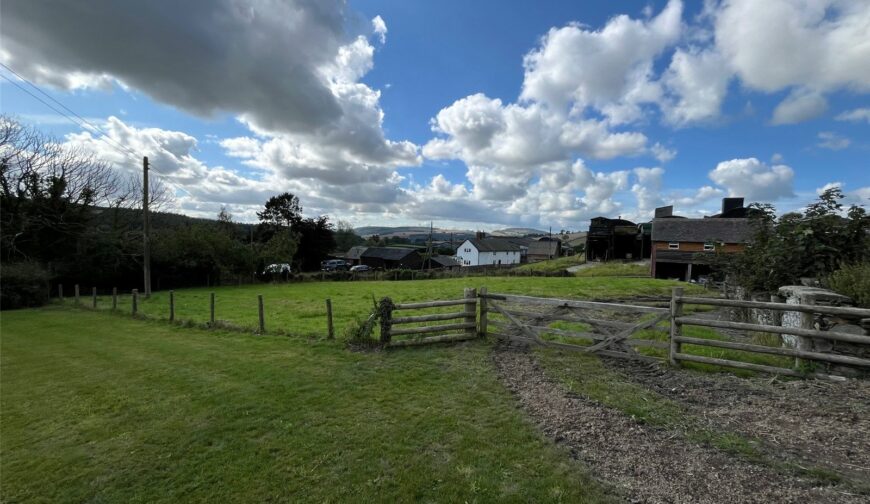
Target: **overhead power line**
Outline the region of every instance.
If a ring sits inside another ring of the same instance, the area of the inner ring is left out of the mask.
[[[7,75],[0,73],[3,78],[19,89],[66,119],[73,124],[83,129],[99,132],[101,136],[97,135],[92,137],[103,142],[124,156],[130,156],[138,164],[141,158],[139,154],[112,138],[104,129],[83,117],[32,82],[4,63],[0,62],[2,67],[35,90],[59,106],[61,110],[34,93],[29,89]],[[149,164],[149,169],[162,176],[164,181],[171,187],[193,196],[188,190],[166,179],[170,176],[156,168],[153,164]]]

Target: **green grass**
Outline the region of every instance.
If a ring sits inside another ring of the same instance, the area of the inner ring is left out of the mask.
[[[341,334],[348,323],[357,318],[365,318],[372,310],[372,297],[378,299],[388,295],[397,303],[442,299],[461,299],[465,287],[487,287],[490,293],[508,293],[534,296],[588,299],[625,298],[635,296],[669,296],[673,286],[683,285],[689,293],[704,293],[703,289],[673,281],[652,279],[620,278],[491,277],[409,281],[308,282],[284,284],[269,284],[232,287],[189,289],[175,291],[176,320],[206,323],[209,319],[209,292],[216,291],[216,319],[237,326],[254,329],[257,325],[257,294],[263,294],[266,331],[298,335],[325,336],[327,329],[324,300],[331,297],[337,334]],[[139,313],[156,318],[169,318],[168,291],[159,291],[147,300],[140,298]],[[120,297],[119,311],[130,314],[130,295]],[[98,309],[111,309],[111,297],[99,297]],[[429,314],[441,311],[457,311],[457,307],[449,307],[442,310],[427,310]],[[87,305],[91,299],[83,297],[82,302]],[[401,315],[413,315],[412,311]]]
[[[547,441],[521,415],[512,397],[499,383],[491,369],[488,346],[484,342],[392,352],[351,353],[338,343],[187,328],[94,312],[56,307],[3,313],[0,370],[2,374],[0,484],[3,502],[263,502],[267,501],[364,502],[599,502],[607,500],[604,489],[564,452]]]
[[[569,267],[579,265],[585,263],[585,255],[579,255],[569,256],[522,265],[513,270],[524,272],[529,271],[538,272],[553,273],[565,270]]]
[[[633,263],[625,263],[607,262],[575,272],[575,276],[582,277],[597,277],[624,276],[633,277],[637,276],[642,277],[648,277],[650,274],[650,268],[649,264]]]

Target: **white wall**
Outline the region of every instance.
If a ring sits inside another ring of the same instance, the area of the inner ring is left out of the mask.
[[[467,240],[458,247],[456,254],[457,259],[460,263],[461,266],[470,266],[478,264],[478,258],[479,254],[477,249],[473,246],[469,240]]]

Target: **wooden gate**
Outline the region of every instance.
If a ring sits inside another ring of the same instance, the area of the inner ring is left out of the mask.
[[[640,354],[634,349],[641,347],[668,349],[667,327],[656,327],[669,318],[670,313],[668,309],[649,306],[536,297],[506,294],[489,294],[484,287],[480,292],[481,306],[480,332],[486,334],[491,325],[497,330],[488,332],[498,338],[557,348],[598,354],[610,357],[656,362],[664,359]],[[662,340],[633,338],[639,331],[661,331]]]

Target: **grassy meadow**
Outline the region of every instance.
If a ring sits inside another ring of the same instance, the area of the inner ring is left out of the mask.
[[[263,294],[266,331],[305,336],[323,337],[327,331],[325,300],[330,297],[332,302],[336,331],[339,336],[347,324],[357,318],[365,318],[372,309],[372,298],[391,297],[395,303],[443,299],[460,299],[465,287],[486,287],[491,294],[497,292],[549,297],[563,297],[579,299],[608,299],[638,296],[669,296],[674,286],[682,285],[690,292],[703,293],[703,289],[673,281],[637,278],[487,277],[410,281],[303,282],[297,283],[252,285],[236,287],[185,289],[175,292],[176,320],[203,323],[209,322],[209,299],[211,291],[216,293],[216,319],[238,327],[254,329],[258,325],[257,294]],[[147,300],[140,296],[138,313],[155,318],[169,318],[169,297],[167,291],[158,291]],[[118,312],[130,313],[130,295],[124,295],[119,298]],[[111,309],[111,296],[99,296],[97,309],[106,310]],[[82,304],[90,306],[91,298],[82,297]],[[457,311],[455,306],[444,311]],[[67,297],[65,303],[73,302]]]
[[[524,417],[492,371],[486,342],[389,352],[352,353],[333,342],[204,330],[54,306],[46,309],[3,312],[0,370],[2,377],[2,456],[0,460],[0,485],[3,502],[350,502],[609,502],[609,490],[594,482],[577,462],[543,437]]]

